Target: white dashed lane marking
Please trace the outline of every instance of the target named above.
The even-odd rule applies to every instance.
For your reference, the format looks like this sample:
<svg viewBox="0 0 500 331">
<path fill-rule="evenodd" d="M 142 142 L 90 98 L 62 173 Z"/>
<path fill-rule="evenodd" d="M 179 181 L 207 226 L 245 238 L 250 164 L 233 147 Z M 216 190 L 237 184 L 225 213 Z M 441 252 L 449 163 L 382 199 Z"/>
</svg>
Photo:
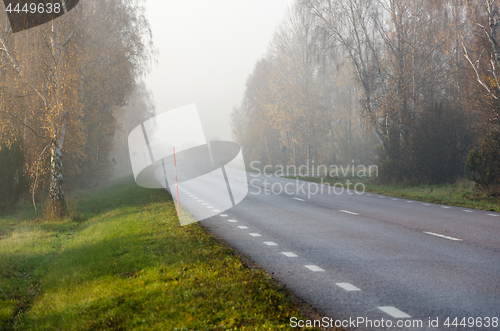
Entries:
<svg viewBox="0 0 500 331">
<path fill-rule="evenodd" d="M 248 227 L 246 226 L 238 226 L 238 228 L 243 229 L 248 229 Z"/>
<path fill-rule="evenodd" d="M 473 211 L 469 210 L 463 210 L 463 212 L 473 213 Z"/>
<path fill-rule="evenodd" d="M 228 217 L 228 215 L 226 214 L 220 214 L 221 217 Z"/>
<path fill-rule="evenodd" d="M 441 208 L 448 209 L 452 208 L 451 207 L 447 206 L 441 206 Z"/>
<path fill-rule="evenodd" d="M 460 239 L 448 236 L 435 233 L 431 232 L 424 232 L 424 233 L 434 236 L 450 240 L 457 241 L 463 241 L 463 239 Z"/>
<path fill-rule="evenodd" d="M 342 288 L 347 291 L 360 291 L 361 289 L 349 283 L 336 283 L 336 285 Z"/>
<path fill-rule="evenodd" d="M 425 203 L 422 205 L 427 206 L 431 206 L 431 204 Z"/>
<path fill-rule="evenodd" d="M 220 210 L 214 209 L 213 211 L 218 213 L 219 211 L 220 213 Z"/>
<path fill-rule="evenodd" d="M 312 271 L 319 272 L 321 272 L 325 271 L 325 270 L 315 265 L 305 265 L 305 267 Z"/>
<path fill-rule="evenodd" d="M 494 214 L 488 214 L 488 216 L 499 217 L 500 217 L 500 215 Z"/>
<path fill-rule="evenodd" d="M 293 198 L 293 199 L 304 202 L 306 200 L 298 198 Z"/>
<path fill-rule="evenodd" d="M 392 306 L 382 306 L 377 308 L 388 314 L 394 318 L 411 318 L 411 316 Z"/>
<path fill-rule="evenodd" d="M 391 200 L 396 201 L 400 199 L 394 198 Z"/>
<path fill-rule="evenodd" d="M 237 220 L 231 219 L 229 219 L 228 222 L 235 223 L 237 222 Z"/>
<path fill-rule="evenodd" d="M 408 203 L 413 203 L 413 201 L 404 201 Z"/>
<path fill-rule="evenodd" d="M 340 212 L 352 215 L 360 215 L 358 213 L 350 212 L 351 211 L 340 210 Z"/>
<path fill-rule="evenodd" d="M 258 233 L 250 233 L 251 236 L 255 237 L 259 237 L 262 236 Z"/>
<path fill-rule="evenodd" d="M 298 255 L 297 255 L 292 252 L 282 252 L 282 254 L 286 256 L 291 258 L 298 257 Z"/>
<path fill-rule="evenodd" d="M 278 244 L 274 242 L 270 241 L 269 242 L 265 242 L 263 243 L 269 246 L 278 246 Z"/>
</svg>

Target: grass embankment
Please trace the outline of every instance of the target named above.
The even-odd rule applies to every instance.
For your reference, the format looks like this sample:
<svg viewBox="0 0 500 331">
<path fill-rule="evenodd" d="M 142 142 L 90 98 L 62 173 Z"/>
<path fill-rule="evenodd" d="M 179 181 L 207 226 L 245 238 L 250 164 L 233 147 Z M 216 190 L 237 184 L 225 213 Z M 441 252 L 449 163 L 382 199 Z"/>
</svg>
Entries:
<svg viewBox="0 0 500 331">
<path fill-rule="evenodd" d="M 246 330 L 287 330 L 290 316 L 301 316 L 296 307 L 289 299 L 285 291 L 272 283 L 264 272 L 246 268 L 234 253 L 220 244 L 196 224 L 183 227 L 179 225 L 174 205 L 165 191 L 143 189 L 135 185 L 132 178 L 117 180 L 108 186 L 90 191 L 80 191 L 71 196 L 79 202 L 73 217 L 63 220 L 31 219 L 31 212 L 27 209 L 16 214 L 0 217 L 0 330 Z"/>
<path fill-rule="evenodd" d="M 298 179 L 320 183 L 322 179 L 324 183 L 332 185 L 339 183 L 343 184 L 347 188 L 346 183 L 348 179 L 351 184 L 351 188 L 353 188 L 353 184 L 360 183 L 364 184 L 367 192 L 371 192 L 396 197 L 446 205 L 458 206 L 468 208 L 500 212 L 500 198 L 488 196 L 487 194 L 478 190 L 473 182 L 465 180 L 452 184 L 430 185 L 421 185 L 417 186 L 405 185 L 392 185 L 379 183 L 376 178 L 341 176 L 331 179 L 323 177 L 298 177 L 290 176 L 289 178 Z M 356 187 L 359 191 L 360 186 Z"/>
</svg>

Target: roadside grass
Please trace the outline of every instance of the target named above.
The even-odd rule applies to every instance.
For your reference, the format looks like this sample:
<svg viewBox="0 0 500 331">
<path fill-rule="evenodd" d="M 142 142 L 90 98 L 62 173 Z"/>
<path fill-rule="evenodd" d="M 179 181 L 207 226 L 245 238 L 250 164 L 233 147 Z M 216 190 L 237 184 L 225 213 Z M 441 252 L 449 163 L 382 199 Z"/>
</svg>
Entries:
<svg viewBox="0 0 500 331">
<path fill-rule="evenodd" d="M 165 191 L 143 189 L 135 185 L 131 177 L 115 180 L 111 185 L 91 190 L 75 192 L 71 195 L 75 206 L 71 216 L 63 220 L 41 217 L 31 220 L 32 214 L 28 209 L 6 216 L 0 215 L 0 330 L 289 330 L 290 316 L 304 318 L 285 290 L 274 283 L 265 272 L 247 268 L 236 254 L 215 240 L 198 224 L 180 227 L 172 199 Z"/>
<path fill-rule="evenodd" d="M 428 185 L 420 185 L 416 186 L 406 185 L 397 185 L 383 184 L 377 181 L 377 178 L 373 178 L 350 176 L 341 176 L 333 178 L 319 177 L 307 177 L 287 176 L 287 178 L 304 180 L 319 183 L 323 180 L 323 183 L 331 185 L 338 183 L 343 184 L 346 189 L 347 179 L 351 184 L 351 190 L 356 183 L 362 183 L 365 187 L 366 192 L 370 192 L 390 196 L 426 202 L 490 211 L 500 212 L 500 197 L 493 197 L 484 192 L 478 190 L 473 182 L 468 180 L 462 180 L 452 184 Z M 360 186 L 356 187 L 359 191 Z"/>
</svg>

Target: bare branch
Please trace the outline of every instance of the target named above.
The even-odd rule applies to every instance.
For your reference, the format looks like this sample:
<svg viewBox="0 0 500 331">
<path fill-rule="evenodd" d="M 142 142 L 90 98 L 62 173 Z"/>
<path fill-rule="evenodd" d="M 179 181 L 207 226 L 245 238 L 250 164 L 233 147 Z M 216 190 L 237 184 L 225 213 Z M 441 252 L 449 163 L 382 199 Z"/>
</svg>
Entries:
<svg viewBox="0 0 500 331">
<path fill-rule="evenodd" d="M 48 106 L 48 102 L 46 97 L 35 87 L 26 79 L 23 73 L 21 68 L 17 63 L 15 59 L 12 56 L 5 42 L 1 36 L 0 37 L 0 43 L 2 44 L 3 48 L 1 49 L 8 57 L 14 69 L 18 74 L 31 89 L 34 90 L 43 102 L 46 107 Z"/>
<path fill-rule="evenodd" d="M 477 63 L 477 68 L 470 57 L 467 49 L 463 42 L 461 42 L 462 46 L 464 50 L 464 55 L 466 59 L 467 59 L 474 71 L 475 72 L 477 81 L 486 89 L 490 96 L 497 100 L 498 100 L 497 96 L 495 95 L 487 85 L 481 78 L 479 71 L 479 60 Z"/>
<path fill-rule="evenodd" d="M 4 116 L 17 122 L 31 131 L 36 137 L 41 138 L 47 138 L 47 136 L 43 136 L 37 133 L 34 129 L 12 114 L 2 110 L 0 110 L 0 115 L 2 115 L 3 113 Z"/>
</svg>

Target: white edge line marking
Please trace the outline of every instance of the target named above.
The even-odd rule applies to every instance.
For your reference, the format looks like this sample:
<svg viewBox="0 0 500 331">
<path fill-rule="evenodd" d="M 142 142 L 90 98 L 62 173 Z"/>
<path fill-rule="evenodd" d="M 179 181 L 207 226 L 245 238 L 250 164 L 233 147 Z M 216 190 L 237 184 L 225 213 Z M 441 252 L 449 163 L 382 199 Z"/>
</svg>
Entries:
<svg viewBox="0 0 500 331">
<path fill-rule="evenodd" d="M 463 241 L 463 239 L 460 239 L 448 236 L 435 233 L 431 232 L 425 232 L 424 230 L 424 233 L 435 236 L 455 241 Z"/>
<path fill-rule="evenodd" d="M 243 229 L 248 229 L 248 227 L 246 226 L 238 226 L 238 228 Z"/>
<path fill-rule="evenodd" d="M 336 285 L 342 288 L 347 291 L 362 291 L 359 288 L 349 283 L 336 283 Z"/>
<path fill-rule="evenodd" d="M 266 245 L 271 246 L 277 246 L 279 245 L 274 242 L 270 241 L 271 242 L 264 242 Z"/>
<path fill-rule="evenodd" d="M 392 306 L 382 306 L 377 308 L 388 314 L 394 318 L 411 318 L 411 316 Z"/>
<path fill-rule="evenodd" d="M 340 210 L 340 212 L 341 212 L 353 215 L 360 215 L 358 213 L 350 212 L 351 211 Z"/>
<path fill-rule="evenodd" d="M 306 200 L 298 198 L 294 197 L 296 198 L 293 198 L 293 199 L 304 202 Z"/>
<path fill-rule="evenodd" d="M 297 255 L 292 252 L 282 252 L 282 254 L 286 256 L 291 258 L 296 257 L 298 257 L 298 255 Z"/>
<path fill-rule="evenodd" d="M 251 236 L 255 237 L 259 237 L 262 236 L 258 233 L 250 233 Z"/>
<path fill-rule="evenodd" d="M 315 265 L 305 265 L 305 267 L 312 271 L 319 272 L 325 271 L 325 270 Z"/>
</svg>

